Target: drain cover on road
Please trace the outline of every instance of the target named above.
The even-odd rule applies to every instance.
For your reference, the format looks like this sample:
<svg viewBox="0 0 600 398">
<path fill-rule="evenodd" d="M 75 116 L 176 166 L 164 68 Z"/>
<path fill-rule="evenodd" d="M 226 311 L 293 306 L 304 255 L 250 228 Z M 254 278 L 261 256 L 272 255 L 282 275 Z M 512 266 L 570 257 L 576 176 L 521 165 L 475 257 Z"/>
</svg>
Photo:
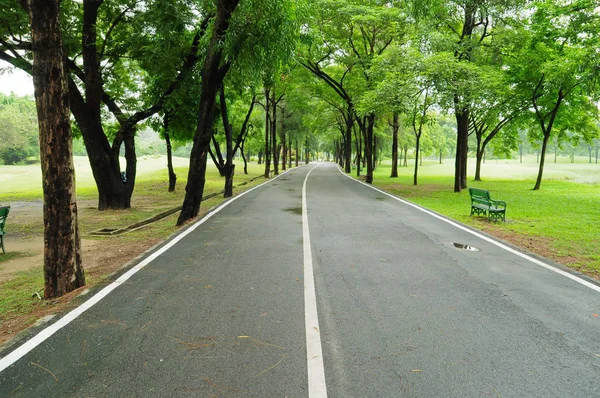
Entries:
<svg viewBox="0 0 600 398">
<path fill-rule="evenodd" d="M 481 250 L 472 246 L 467 245 L 458 243 L 453 243 L 453 244 L 456 248 L 465 250 L 469 251 L 473 251 L 476 252 Z"/>
</svg>

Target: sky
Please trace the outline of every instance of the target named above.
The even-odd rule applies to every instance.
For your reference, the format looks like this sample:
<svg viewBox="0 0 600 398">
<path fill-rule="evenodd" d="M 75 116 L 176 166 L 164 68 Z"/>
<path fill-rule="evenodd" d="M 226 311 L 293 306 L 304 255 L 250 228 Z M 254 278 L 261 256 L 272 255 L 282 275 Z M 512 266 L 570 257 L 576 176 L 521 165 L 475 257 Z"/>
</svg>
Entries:
<svg viewBox="0 0 600 398">
<path fill-rule="evenodd" d="M 13 68 L 8 72 L 9 64 L 3 61 L 0 61 L 0 93 L 9 94 L 12 92 L 20 96 L 29 95 L 33 95 L 34 91 L 32 78 L 28 74 L 20 70 Z"/>
</svg>

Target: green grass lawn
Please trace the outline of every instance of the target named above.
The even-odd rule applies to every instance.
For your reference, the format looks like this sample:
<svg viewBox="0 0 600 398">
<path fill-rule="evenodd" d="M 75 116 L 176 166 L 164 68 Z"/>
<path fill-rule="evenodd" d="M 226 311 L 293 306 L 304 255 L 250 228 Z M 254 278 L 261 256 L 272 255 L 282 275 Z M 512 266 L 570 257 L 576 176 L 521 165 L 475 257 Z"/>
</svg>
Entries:
<svg viewBox="0 0 600 398">
<path fill-rule="evenodd" d="M 468 225 L 478 228 L 516 243 L 523 242 L 528 250 L 551 258 L 568 266 L 596 276 L 600 275 L 600 251 L 597 246 L 600 241 L 600 184 L 600 165 L 580 163 L 572 164 L 562 163 L 548 164 L 541 190 L 533 191 L 538 165 L 529 163 L 522 165 L 514 161 L 489 162 L 483 166 L 482 182 L 474 182 L 471 175 L 468 186 L 489 190 L 493 199 L 507 201 L 507 223 L 489 223 L 482 217 L 470 217 L 470 201 L 467 189 L 459 194 L 453 192 L 453 160 L 446 160 L 444 165 L 426 162 L 419 170 L 419 186 L 413 186 L 413 166 L 399 168 L 400 178 L 390 179 L 391 166 L 385 163 L 378 167 L 374 175 L 374 185 Z M 475 170 L 473 164 L 469 164 L 469 171 Z M 587 181 L 592 183 L 572 182 Z"/>
</svg>

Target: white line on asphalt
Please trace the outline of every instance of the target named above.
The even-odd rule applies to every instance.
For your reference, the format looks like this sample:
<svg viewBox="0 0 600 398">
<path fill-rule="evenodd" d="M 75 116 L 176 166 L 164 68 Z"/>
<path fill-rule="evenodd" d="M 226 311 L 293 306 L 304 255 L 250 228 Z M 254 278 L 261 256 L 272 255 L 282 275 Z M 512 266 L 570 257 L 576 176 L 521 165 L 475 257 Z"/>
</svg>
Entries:
<svg viewBox="0 0 600 398">
<path fill-rule="evenodd" d="M 0 373 L 21 358 L 62 328 L 67 325 L 104 298 L 115 289 L 129 279 L 140 270 L 171 248 L 185 237 L 227 206 L 243 196 L 284 175 L 294 169 L 290 169 L 276 177 L 236 196 L 219 206 L 179 235 L 142 261 L 78 307 L 70 312 L 53 324 L 44 329 L 32 338 L 6 356 L 0 359 Z"/>
<path fill-rule="evenodd" d="M 389 193 L 356 179 L 342 171 L 338 164 L 336 165 L 340 173 L 354 181 L 373 189 L 398 201 L 417 209 L 425 213 L 473 235 L 514 254 L 535 264 L 566 277 L 597 292 L 600 292 L 600 287 L 577 276 L 559 269 L 555 267 L 514 249 L 484 235 L 476 232 L 457 223 L 443 217 L 408 201 L 402 199 Z"/>
<path fill-rule="evenodd" d="M 307 201 L 306 188 L 308 179 L 311 173 L 318 165 L 309 171 L 304 181 L 302 193 L 302 213 L 303 235 L 304 263 L 304 289 L 305 319 L 307 354 L 308 388 L 308 398 L 327 398 L 327 393 L 319 325 L 317 308 L 316 295 L 309 230 L 307 210 Z"/>
</svg>

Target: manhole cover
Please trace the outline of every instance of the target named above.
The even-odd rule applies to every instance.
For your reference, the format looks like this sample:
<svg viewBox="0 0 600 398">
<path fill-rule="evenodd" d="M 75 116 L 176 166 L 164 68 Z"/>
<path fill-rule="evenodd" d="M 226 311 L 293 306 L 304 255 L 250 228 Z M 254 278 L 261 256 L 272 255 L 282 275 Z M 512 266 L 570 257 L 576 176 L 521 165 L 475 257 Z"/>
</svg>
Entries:
<svg viewBox="0 0 600 398">
<path fill-rule="evenodd" d="M 453 243 L 454 247 L 457 247 L 455 248 L 476 252 L 481 250 L 472 246 L 467 245 L 458 243 Z"/>
</svg>

